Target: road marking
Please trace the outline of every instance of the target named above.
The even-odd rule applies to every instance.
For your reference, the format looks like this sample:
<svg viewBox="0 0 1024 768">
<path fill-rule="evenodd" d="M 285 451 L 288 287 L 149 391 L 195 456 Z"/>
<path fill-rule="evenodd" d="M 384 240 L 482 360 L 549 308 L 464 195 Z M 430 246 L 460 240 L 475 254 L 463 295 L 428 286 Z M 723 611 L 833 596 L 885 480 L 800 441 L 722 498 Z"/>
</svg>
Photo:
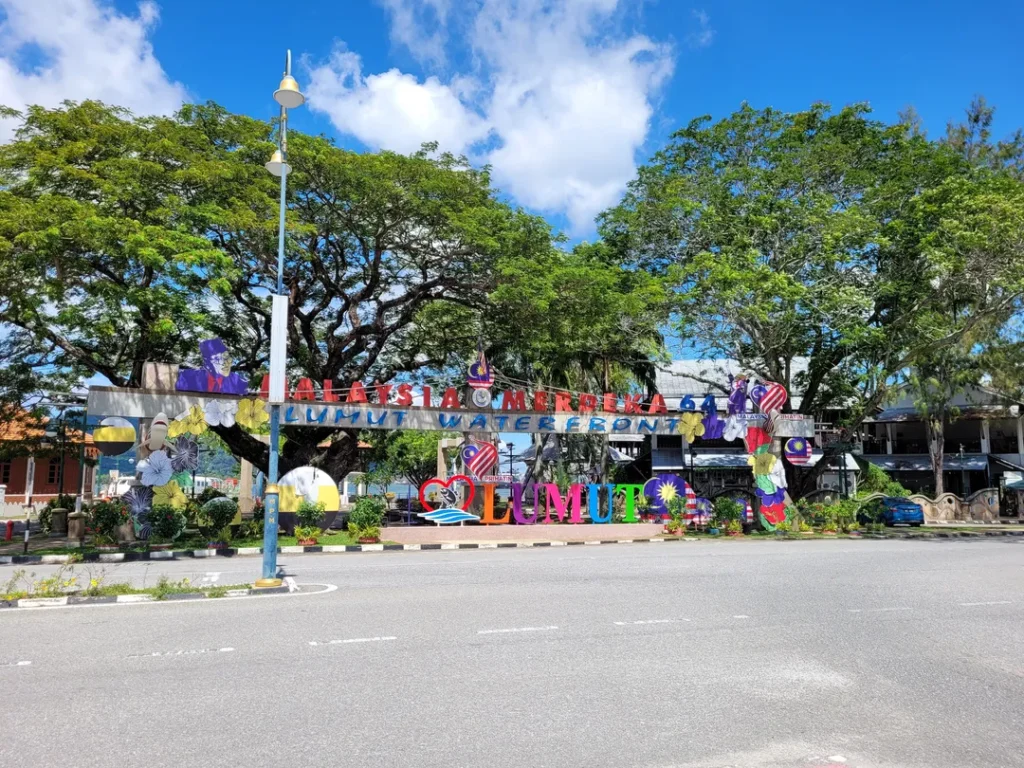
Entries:
<svg viewBox="0 0 1024 768">
<path fill-rule="evenodd" d="M 888 607 L 886 608 L 864 609 L 849 609 L 849 612 L 853 613 L 872 612 L 884 612 L 907 611 L 914 610 L 909 607 Z"/>
<path fill-rule="evenodd" d="M 959 605 L 964 607 L 981 606 L 1001 605 L 1012 604 L 1013 601 L 986 601 L 984 602 L 972 602 L 960 603 Z"/>
<path fill-rule="evenodd" d="M 30 661 L 24 660 L 11 663 L 0 664 L 0 667 L 20 667 L 29 666 L 33 663 Z"/>
<path fill-rule="evenodd" d="M 217 583 L 221 575 L 221 572 L 208 572 L 200 579 L 200 586 L 211 586 Z"/>
<path fill-rule="evenodd" d="M 747 615 L 734 615 L 733 618 L 736 619 L 748 619 L 751 617 Z"/>
<path fill-rule="evenodd" d="M 225 648 L 188 650 L 183 650 L 163 652 L 156 652 L 145 654 L 131 654 L 126 658 L 147 658 L 176 656 L 195 655 L 211 653 L 223 653 L 236 651 L 233 647 L 223 647 Z"/>
<path fill-rule="evenodd" d="M 376 636 L 378 637 L 338 639 L 327 641 L 310 641 L 309 646 L 321 646 L 345 644 L 390 641 L 397 640 L 397 636 Z"/>
<path fill-rule="evenodd" d="M 543 626 L 539 627 L 527 627 L 513 628 L 491 629 L 479 630 L 478 635 L 491 634 L 508 633 L 531 632 L 558 630 L 558 626 Z"/>
<path fill-rule="evenodd" d="M 659 624 L 676 623 L 680 621 L 689 621 L 689 619 L 656 619 L 654 620 L 647 620 L 625 621 L 626 622 L 619 621 L 613 622 L 614 625 L 619 626 L 627 626 L 642 625 Z"/>
</svg>

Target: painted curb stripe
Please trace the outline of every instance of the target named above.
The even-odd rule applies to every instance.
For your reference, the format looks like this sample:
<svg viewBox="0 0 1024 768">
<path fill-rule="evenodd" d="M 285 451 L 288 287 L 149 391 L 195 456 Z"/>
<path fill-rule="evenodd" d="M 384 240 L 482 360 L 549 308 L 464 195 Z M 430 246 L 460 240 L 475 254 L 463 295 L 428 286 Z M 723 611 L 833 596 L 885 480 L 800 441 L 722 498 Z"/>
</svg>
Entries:
<svg viewBox="0 0 1024 768">
<path fill-rule="evenodd" d="M 638 543 L 660 543 L 682 541 L 701 541 L 692 535 L 683 537 L 603 540 L 500 542 L 471 542 L 449 543 L 291 546 L 278 547 L 281 554 L 304 554 L 391 551 L 425 551 L 436 550 L 525 548 Z M 88 552 L 79 556 L 82 562 L 127 562 L 151 560 L 176 560 L 184 558 L 199 558 L 245 556 L 260 556 L 263 550 L 259 547 L 193 550 L 170 550 L 108 553 Z M 981 532 L 929 530 L 918 533 L 863 533 L 858 536 L 850 536 L 848 540 L 865 539 L 907 540 L 912 539 L 1011 537 L 1024 537 L 1024 531 L 985 531 Z M 0 555 L 0 565 L 44 564 L 51 565 L 71 563 L 73 555 Z M 774 538 L 790 541 L 817 540 L 812 537 L 787 536 Z"/>
</svg>

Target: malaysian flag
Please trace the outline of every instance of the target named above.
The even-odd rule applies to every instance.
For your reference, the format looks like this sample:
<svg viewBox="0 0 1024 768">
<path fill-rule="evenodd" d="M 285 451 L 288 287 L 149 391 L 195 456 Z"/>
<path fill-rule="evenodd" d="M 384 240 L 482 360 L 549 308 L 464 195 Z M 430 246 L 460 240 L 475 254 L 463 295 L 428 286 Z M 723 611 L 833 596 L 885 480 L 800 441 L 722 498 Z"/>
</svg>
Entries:
<svg viewBox="0 0 1024 768">
<path fill-rule="evenodd" d="M 498 450 L 492 443 L 473 441 L 468 441 L 461 450 L 461 456 L 466 470 L 479 478 L 486 474 L 496 463 L 498 459 Z"/>
<path fill-rule="evenodd" d="M 785 403 L 788 397 L 787 391 L 783 385 L 771 382 L 766 382 L 767 391 L 762 398 L 759 404 L 762 413 L 768 414 L 769 412 L 780 410 Z"/>
</svg>

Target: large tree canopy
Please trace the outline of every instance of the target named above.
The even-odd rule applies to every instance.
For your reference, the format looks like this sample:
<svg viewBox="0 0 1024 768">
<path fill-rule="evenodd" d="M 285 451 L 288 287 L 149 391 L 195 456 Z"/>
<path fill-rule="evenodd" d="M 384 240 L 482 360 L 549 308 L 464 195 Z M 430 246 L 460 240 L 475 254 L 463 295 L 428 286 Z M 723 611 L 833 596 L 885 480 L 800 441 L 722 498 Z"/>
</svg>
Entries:
<svg viewBox="0 0 1024 768">
<path fill-rule="evenodd" d="M 208 334 L 222 335 L 236 355 L 238 371 L 253 376 L 265 370 L 269 348 L 270 294 L 276 282 L 278 185 L 262 166 L 272 151 L 273 126 L 208 105 L 186 107 L 175 117 L 140 118 L 93 101 L 52 110 L 30 108 L 14 142 L 0 149 L 0 285 L 0 322 L 12 329 L 8 349 L 36 347 L 31 363 L 39 375 L 100 373 L 116 385 L 139 386 L 145 360 L 194 362 L 199 339 Z M 545 258 L 553 246 L 547 223 L 504 204 L 491 188 L 487 171 L 472 169 L 464 159 L 424 151 L 411 156 L 346 152 L 325 138 L 291 134 L 285 289 L 290 296 L 289 353 L 292 375 L 347 383 L 437 372 L 464 361 L 482 332 L 481 315 L 507 263 Z M 312 462 L 339 476 L 355 465 L 356 433 L 313 429 L 287 430 L 281 470 Z M 234 453 L 265 467 L 268 446 L 238 428 L 216 428 Z"/>
<path fill-rule="evenodd" d="M 805 393 L 799 410 L 812 415 L 839 404 L 850 408 L 852 424 L 872 412 L 901 374 L 930 350 L 956 343 L 980 323 L 1009 317 L 1019 309 L 1024 283 L 1024 202 L 1019 181 L 1011 174 L 972 165 L 952 142 L 932 142 L 906 124 L 888 125 L 870 119 L 866 107 L 856 105 L 835 113 L 818 104 L 807 112 L 792 114 L 746 107 L 716 124 L 702 117 L 674 135 L 671 143 L 640 171 L 621 205 L 602 215 L 601 228 L 607 242 L 638 266 L 671 277 L 678 290 L 679 331 L 688 345 L 701 354 L 736 358 L 746 369 Z"/>
</svg>

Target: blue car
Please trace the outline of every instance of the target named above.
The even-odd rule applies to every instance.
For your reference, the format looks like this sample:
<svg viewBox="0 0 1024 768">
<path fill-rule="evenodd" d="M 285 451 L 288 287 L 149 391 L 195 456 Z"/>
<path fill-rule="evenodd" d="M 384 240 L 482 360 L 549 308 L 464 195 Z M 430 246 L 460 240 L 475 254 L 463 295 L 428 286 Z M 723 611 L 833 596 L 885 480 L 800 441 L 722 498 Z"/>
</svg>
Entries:
<svg viewBox="0 0 1024 768">
<path fill-rule="evenodd" d="M 924 513 L 921 505 L 903 497 L 885 497 L 878 504 L 877 510 L 879 517 L 877 518 L 887 526 L 899 525 L 903 524 L 916 527 L 924 525 Z"/>
</svg>

